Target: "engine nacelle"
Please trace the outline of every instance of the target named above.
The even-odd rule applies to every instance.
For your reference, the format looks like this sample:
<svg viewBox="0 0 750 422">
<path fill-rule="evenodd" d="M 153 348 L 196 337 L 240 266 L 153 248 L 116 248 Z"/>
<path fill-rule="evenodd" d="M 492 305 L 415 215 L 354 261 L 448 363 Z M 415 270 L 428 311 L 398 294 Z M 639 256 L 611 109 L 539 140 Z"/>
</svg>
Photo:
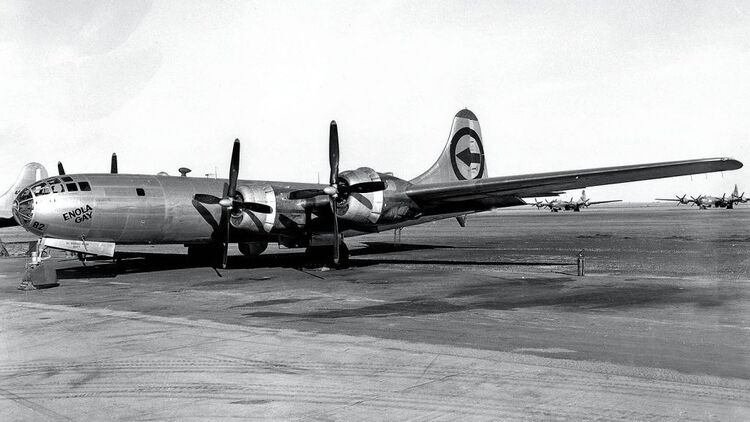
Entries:
<svg viewBox="0 0 750 422">
<path fill-rule="evenodd" d="M 236 229 L 259 233 L 269 233 L 273 227 L 276 217 L 276 199 L 273 187 L 267 184 L 248 185 L 237 186 L 237 192 L 244 202 L 253 202 L 267 205 L 271 207 L 272 212 L 267 214 L 248 211 L 243 211 L 236 215 L 233 214 L 230 219 L 231 225 Z"/>
<path fill-rule="evenodd" d="M 375 223 L 379 220 L 383 207 L 383 191 L 378 191 L 367 193 L 352 193 L 341 199 L 337 207 L 337 214 L 340 219 L 346 220 L 354 223 L 367 224 L 371 224 Z M 341 172 L 339 176 L 340 181 L 348 185 L 353 185 L 359 183 L 377 181 L 381 181 L 380 175 L 374 170 L 370 168 L 362 167 L 355 170 Z"/>
</svg>

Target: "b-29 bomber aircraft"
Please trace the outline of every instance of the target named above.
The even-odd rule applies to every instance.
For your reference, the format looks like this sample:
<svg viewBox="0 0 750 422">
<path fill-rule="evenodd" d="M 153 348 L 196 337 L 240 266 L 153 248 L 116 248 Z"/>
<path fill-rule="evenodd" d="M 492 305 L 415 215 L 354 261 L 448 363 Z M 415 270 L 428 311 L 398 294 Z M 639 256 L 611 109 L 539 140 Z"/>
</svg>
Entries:
<svg viewBox="0 0 750 422">
<path fill-rule="evenodd" d="M 691 205 L 697 205 L 699 209 L 716 208 L 720 208 L 733 209 L 735 205 L 742 204 L 750 201 L 750 198 L 744 198 L 744 192 L 739 194 L 737 185 L 735 183 L 733 191 L 728 198 L 725 193 L 720 197 L 701 195 L 697 197 L 690 197 L 690 199 L 686 199 L 687 195 L 679 196 L 677 194 L 675 199 L 667 198 L 656 198 L 656 200 L 663 201 L 672 201 L 677 202 L 678 207 L 680 204 Z"/>
<path fill-rule="evenodd" d="M 239 179 L 240 161 L 240 141 L 235 139 L 227 179 L 216 179 L 130 174 L 69 174 L 47 178 L 22 190 L 14 201 L 13 214 L 20 225 L 40 238 L 39 249 L 50 247 L 88 254 L 113 256 L 117 244 L 184 244 L 192 256 L 214 256 L 218 265 L 226 267 L 228 243 L 237 243 L 242 254 L 252 256 L 262 253 L 270 241 L 288 247 L 306 247 L 309 254 L 325 257 L 334 266 L 345 266 L 348 256 L 344 238 L 357 235 L 384 231 L 501 207 L 524 205 L 523 197 L 548 196 L 564 191 L 592 186 L 737 169 L 743 164 L 731 158 L 714 158 L 496 177 L 489 177 L 479 122 L 471 110 L 463 109 L 455 115 L 447 142 L 437 161 L 423 173 L 409 181 L 365 167 L 339 172 L 339 142 L 336 121 L 330 123 L 329 146 L 330 179 L 328 184 L 318 184 Z"/>
<path fill-rule="evenodd" d="M 545 200 L 543 201 L 537 201 L 535 197 L 535 203 L 529 205 L 538 207 L 536 209 L 545 208 L 549 208 L 551 212 L 558 212 L 562 210 L 580 212 L 581 208 L 586 208 L 592 205 L 619 202 L 623 200 L 590 201 L 586 194 L 584 189 L 579 200 L 575 200 L 572 198 L 568 201 L 557 199 L 550 201 Z"/>
</svg>

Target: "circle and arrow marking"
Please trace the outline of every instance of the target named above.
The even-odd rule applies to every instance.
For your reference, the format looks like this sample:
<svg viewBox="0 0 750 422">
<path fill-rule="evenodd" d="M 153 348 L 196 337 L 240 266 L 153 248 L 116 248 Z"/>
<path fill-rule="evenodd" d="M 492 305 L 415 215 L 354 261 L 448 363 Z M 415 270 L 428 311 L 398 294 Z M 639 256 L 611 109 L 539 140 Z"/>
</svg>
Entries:
<svg viewBox="0 0 750 422">
<path fill-rule="evenodd" d="M 485 169 L 484 158 L 484 152 L 481 140 L 477 132 L 468 127 L 464 127 L 456 132 L 451 140 L 450 151 L 451 162 L 455 175 L 459 180 L 476 179 L 481 178 L 484 174 Z M 467 146 L 457 153 L 458 145 L 464 136 L 469 136 L 470 138 L 467 142 L 461 143 Z M 479 169 L 473 177 L 472 164 L 479 164 Z M 463 172 L 459 167 L 457 159 L 467 168 Z M 479 149 L 478 153 L 471 150 L 472 143 Z"/>
</svg>

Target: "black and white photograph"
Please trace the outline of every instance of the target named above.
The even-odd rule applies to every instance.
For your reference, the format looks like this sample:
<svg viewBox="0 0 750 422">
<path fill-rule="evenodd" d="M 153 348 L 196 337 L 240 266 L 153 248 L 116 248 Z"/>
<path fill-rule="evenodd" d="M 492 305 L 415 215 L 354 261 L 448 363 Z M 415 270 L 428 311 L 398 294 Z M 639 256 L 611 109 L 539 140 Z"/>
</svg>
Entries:
<svg viewBox="0 0 750 422">
<path fill-rule="evenodd" d="M 737 0 L 673 1 L 437 0 L 433 1 L 79 0 L 3 0 L 0 4 L 0 421 L 464 421 L 750 421 L 750 59 L 750 2 Z"/>
</svg>

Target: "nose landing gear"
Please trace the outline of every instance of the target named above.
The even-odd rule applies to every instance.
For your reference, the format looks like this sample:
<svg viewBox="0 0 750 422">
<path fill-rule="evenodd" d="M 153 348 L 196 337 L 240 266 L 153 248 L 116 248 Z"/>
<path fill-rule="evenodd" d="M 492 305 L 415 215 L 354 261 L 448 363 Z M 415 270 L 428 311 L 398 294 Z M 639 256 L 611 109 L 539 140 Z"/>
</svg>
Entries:
<svg viewBox="0 0 750 422">
<path fill-rule="evenodd" d="M 44 261 L 50 258 L 49 252 L 47 250 L 46 246 L 42 246 L 41 240 L 39 240 L 35 249 L 31 251 L 31 261 L 26 263 L 24 273 L 21 282 L 18 287 L 19 290 L 34 290 L 42 288 L 58 287 L 56 269 L 50 265 L 44 265 Z"/>
</svg>

